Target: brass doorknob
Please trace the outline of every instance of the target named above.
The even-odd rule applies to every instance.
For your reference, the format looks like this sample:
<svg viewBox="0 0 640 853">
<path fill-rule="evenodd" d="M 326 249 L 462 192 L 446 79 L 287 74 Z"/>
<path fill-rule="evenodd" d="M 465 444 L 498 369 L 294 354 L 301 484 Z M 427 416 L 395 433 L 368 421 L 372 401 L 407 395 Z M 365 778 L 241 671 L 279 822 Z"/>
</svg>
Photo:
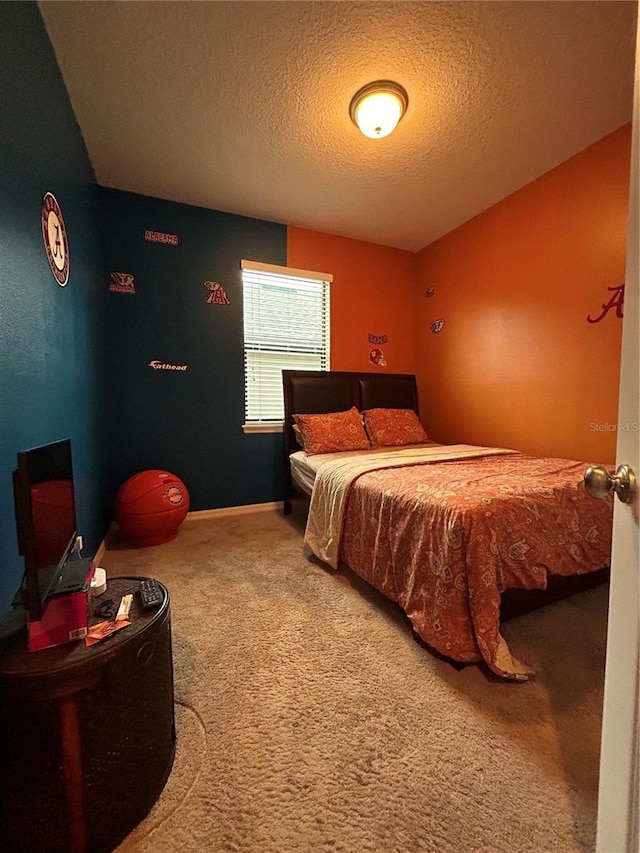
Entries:
<svg viewBox="0 0 640 853">
<path fill-rule="evenodd" d="M 628 503 L 632 502 L 636 489 L 636 478 L 632 469 L 626 465 L 620 465 L 613 475 L 604 466 L 590 466 L 584 473 L 584 484 L 588 493 L 595 498 L 604 498 L 612 489 L 623 503 Z"/>
</svg>

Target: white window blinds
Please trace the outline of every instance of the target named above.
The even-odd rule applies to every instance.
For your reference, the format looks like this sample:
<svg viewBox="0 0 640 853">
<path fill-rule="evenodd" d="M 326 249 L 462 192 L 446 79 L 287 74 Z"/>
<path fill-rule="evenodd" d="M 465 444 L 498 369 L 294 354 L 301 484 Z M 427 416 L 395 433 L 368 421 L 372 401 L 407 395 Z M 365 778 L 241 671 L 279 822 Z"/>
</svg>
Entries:
<svg viewBox="0 0 640 853">
<path fill-rule="evenodd" d="M 244 311 L 245 423 L 282 422 L 284 418 L 282 375 L 282 369 L 329 370 L 330 288 L 331 275 L 298 270 L 246 261 L 242 261 Z"/>
</svg>

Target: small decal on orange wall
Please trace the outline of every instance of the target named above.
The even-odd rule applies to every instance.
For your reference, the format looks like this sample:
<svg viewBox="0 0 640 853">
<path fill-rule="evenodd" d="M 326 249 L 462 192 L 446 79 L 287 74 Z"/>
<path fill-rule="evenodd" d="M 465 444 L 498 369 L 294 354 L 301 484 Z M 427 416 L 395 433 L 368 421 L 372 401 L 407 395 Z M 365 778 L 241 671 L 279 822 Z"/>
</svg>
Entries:
<svg viewBox="0 0 640 853">
<path fill-rule="evenodd" d="M 386 362 L 383 351 L 379 348 L 375 348 L 370 350 L 369 357 L 370 363 L 380 366 L 386 366 Z"/>
<path fill-rule="evenodd" d="M 442 329 L 445 323 L 445 319 L 439 319 L 431 322 L 430 327 L 431 331 L 435 334 L 439 333 Z"/>
<path fill-rule="evenodd" d="M 603 303 L 601 307 L 601 312 L 596 318 L 592 318 L 590 314 L 587 317 L 587 321 L 593 324 L 602 320 L 611 309 L 615 308 L 617 318 L 623 319 L 624 292 L 625 288 L 625 282 L 618 286 L 608 287 L 608 290 L 614 292 L 607 303 Z"/>
<path fill-rule="evenodd" d="M 385 334 L 381 335 L 377 335 L 370 333 L 368 335 L 368 342 L 376 344 L 383 344 L 387 343 L 387 335 Z"/>
<path fill-rule="evenodd" d="M 433 286 L 429 286 L 425 291 L 425 297 L 431 297 L 434 295 L 435 291 L 435 287 Z"/>
</svg>

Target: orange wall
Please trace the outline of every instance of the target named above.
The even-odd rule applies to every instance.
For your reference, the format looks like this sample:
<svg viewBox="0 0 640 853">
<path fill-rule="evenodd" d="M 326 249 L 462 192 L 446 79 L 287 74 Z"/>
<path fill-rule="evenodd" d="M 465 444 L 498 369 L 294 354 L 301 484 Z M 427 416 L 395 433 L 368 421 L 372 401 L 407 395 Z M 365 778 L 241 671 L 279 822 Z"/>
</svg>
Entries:
<svg viewBox="0 0 640 853">
<path fill-rule="evenodd" d="M 432 438 L 447 443 L 467 443 L 510 447 L 530 453 L 613 463 L 615 455 L 615 431 L 593 431 L 591 424 L 616 423 L 622 321 L 612 311 L 599 323 L 589 324 L 586 315 L 596 317 L 611 295 L 607 289 L 624 281 L 631 131 L 629 125 L 614 132 L 418 253 L 419 303 L 418 307 L 417 366 L 422 418 Z M 443 330 L 436 335 L 429 330 L 434 319 L 445 319 Z M 425 289 L 433 285 L 435 294 L 426 298 Z"/>
<path fill-rule="evenodd" d="M 334 277 L 331 287 L 331 368 L 335 370 L 395 372 L 416 372 L 416 328 L 417 258 L 414 253 L 351 239 L 289 226 L 287 230 L 287 249 L 288 265 L 295 268 L 332 273 Z M 386 366 L 371 364 L 368 353 L 376 346 L 384 352 Z M 370 343 L 367 336 L 371 334 L 388 336 L 385 344 Z"/>
</svg>

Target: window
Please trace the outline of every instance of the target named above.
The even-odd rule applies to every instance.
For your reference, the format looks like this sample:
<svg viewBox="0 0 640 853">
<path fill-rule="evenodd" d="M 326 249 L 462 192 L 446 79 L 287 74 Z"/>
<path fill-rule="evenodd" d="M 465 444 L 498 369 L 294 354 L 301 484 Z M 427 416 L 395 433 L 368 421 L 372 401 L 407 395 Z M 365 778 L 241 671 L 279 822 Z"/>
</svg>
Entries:
<svg viewBox="0 0 640 853">
<path fill-rule="evenodd" d="M 281 428 L 284 418 L 284 411 L 281 373 L 283 369 L 316 370 L 329 370 L 330 286 L 332 275 L 298 270 L 243 260 L 241 264 L 243 285 L 244 315 L 245 403 L 245 431 L 275 431 Z"/>
</svg>

